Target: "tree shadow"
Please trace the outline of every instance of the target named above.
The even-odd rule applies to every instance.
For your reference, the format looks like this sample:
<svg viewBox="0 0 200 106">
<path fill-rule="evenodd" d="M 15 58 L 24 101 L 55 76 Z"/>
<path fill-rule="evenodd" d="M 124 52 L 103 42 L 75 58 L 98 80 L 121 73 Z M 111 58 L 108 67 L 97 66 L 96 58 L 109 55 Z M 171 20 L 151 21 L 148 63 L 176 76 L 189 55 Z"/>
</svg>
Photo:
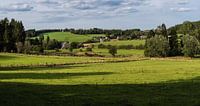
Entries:
<svg viewBox="0 0 200 106">
<path fill-rule="evenodd" d="M 87 67 L 87 65 L 52 65 L 48 66 L 49 65 L 45 66 L 19 66 L 13 67 L 15 66 L 11 67 L 0 67 L 0 71 L 21 71 L 25 70 L 36 71 L 51 70 L 66 69 L 71 69 L 76 68 Z"/>
<path fill-rule="evenodd" d="M 145 84 L 124 84 L 102 85 L 44 85 L 38 84 L 16 83 L 12 83 L 0 82 L 0 106 L 9 106 L 11 105 L 18 106 L 26 105 L 24 106 L 33 106 L 37 105 L 46 106 L 52 105 L 58 106 L 56 105 L 63 106 L 100 106 L 136 106 L 200 106 L 200 77 L 188 80 L 183 80 L 171 81 L 163 83 Z"/>
<path fill-rule="evenodd" d="M 4 60 L 15 59 L 19 57 L 13 56 L 1 55 L 0 56 L 0 60 Z"/>
<path fill-rule="evenodd" d="M 88 76 L 92 76 L 105 75 L 114 74 L 111 72 L 86 72 L 80 73 L 80 72 L 78 73 L 0 73 L 0 78 L 1 80 L 10 79 L 61 79 L 68 78 L 77 77 Z"/>
</svg>

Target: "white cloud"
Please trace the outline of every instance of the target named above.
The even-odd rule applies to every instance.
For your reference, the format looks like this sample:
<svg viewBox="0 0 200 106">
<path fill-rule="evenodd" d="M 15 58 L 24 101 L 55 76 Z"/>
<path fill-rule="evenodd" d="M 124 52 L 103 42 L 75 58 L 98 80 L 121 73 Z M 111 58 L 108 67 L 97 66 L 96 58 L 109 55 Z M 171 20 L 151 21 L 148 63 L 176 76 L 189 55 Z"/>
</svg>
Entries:
<svg viewBox="0 0 200 106">
<path fill-rule="evenodd" d="M 189 12 L 193 10 L 194 9 L 188 8 L 180 7 L 182 8 L 171 8 L 172 11 L 179 12 Z"/>
<path fill-rule="evenodd" d="M 190 3 L 189 2 L 188 0 L 179 0 L 177 3 L 177 4 L 181 5 L 185 5 Z"/>
<path fill-rule="evenodd" d="M 18 12 L 31 11 L 33 8 L 34 7 L 30 5 L 25 3 L 15 3 L 17 4 L 13 4 L 2 6 L 0 7 L 0 11 L 9 12 Z"/>
<path fill-rule="evenodd" d="M 67 24 L 71 22 L 71 26 L 76 23 L 78 26 L 81 21 L 78 20 L 84 20 L 84 23 L 88 22 L 92 20 L 98 21 L 103 24 L 103 20 L 109 20 L 108 23 L 113 21 L 116 18 L 121 18 L 115 23 L 110 23 L 116 25 L 116 23 L 124 21 L 130 21 L 130 23 L 137 19 L 136 23 L 143 18 L 147 18 L 146 21 L 149 20 L 148 17 L 154 17 L 155 20 L 158 18 L 163 22 L 162 18 L 169 17 L 177 17 L 179 21 L 179 17 L 176 16 L 186 12 L 193 15 L 195 11 L 192 10 L 199 10 L 200 4 L 199 6 L 198 0 L 1 0 L 0 9 L 0 18 L 8 17 L 17 19 L 24 20 L 34 26 L 34 23 L 41 24 L 45 25 L 53 23 L 57 23 L 61 24 Z M 199 17 L 198 13 L 195 13 L 195 15 Z M 188 17 L 184 13 L 184 17 Z M 180 14 L 175 13 L 179 12 Z M 153 19 L 152 23 L 154 22 Z"/>
</svg>

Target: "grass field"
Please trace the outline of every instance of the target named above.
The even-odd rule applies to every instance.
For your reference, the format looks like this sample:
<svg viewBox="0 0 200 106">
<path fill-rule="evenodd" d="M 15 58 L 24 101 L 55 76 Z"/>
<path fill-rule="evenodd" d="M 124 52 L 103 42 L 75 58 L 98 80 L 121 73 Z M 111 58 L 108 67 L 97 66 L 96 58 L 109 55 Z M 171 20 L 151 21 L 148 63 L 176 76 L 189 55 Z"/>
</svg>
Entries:
<svg viewBox="0 0 200 106">
<path fill-rule="evenodd" d="M 83 35 L 73 34 L 69 32 L 54 32 L 50 33 L 46 33 L 44 34 L 45 40 L 48 35 L 50 38 L 51 39 L 55 39 L 59 41 L 63 41 L 76 42 L 84 42 L 91 39 L 96 36 L 104 36 L 106 35 L 98 34 L 93 34 Z"/>
<path fill-rule="evenodd" d="M 49 56 L 39 55 L 41 56 L 31 55 L 16 54 L 6 53 L 0 53 L 0 67 L 5 67 L 10 66 L 8 67 L 17 66 L 26 66 L 33 65 L 31 66 L 46 65 L 50 65 L 69 64 L 74 64 L 89 63 L 106 62 L 119 61 L 128 60 L 132 60 L 132 59 L 126 58 L 114 58 L 110 57 L 106 58 L 100 57 L 82 57 L 64 56 Z M 134 57 L 133 60 L 138 59 Z"/>
<path fill-rule="evenodd" d="M 70 65 L 58 67 L 27 68 L 23 69 L 0 69 L 0 105 L 4 106 L 9 105 L 30 105 L 61 105 L 65 106 L 74 105 L 78 106 L 83 105 L 87 106 L 90 105 L 101 105 L 105 106 L 118 105 L 122 106 L 126 105 L 141 106 L 196 106 L 200 106 L 200 76 L 200 59 L 189 59 L 185 58 L 177 59 L 162 59 L 158 58 L 152 59 L 147 59 L 149 58 L 127 62 L 107 63 L 90 63 Z M 34 64 L 26 60 L 34 61 L 36 63 L 43 61 L 51 61 L 57 63 L 65 61 L 66 62 L 83 62 L 88 61 L 83 57 L 51 57 L 32 56 L 9 54 L 0 54 L 0 64 L 5 66 L 8 64 L 14 64 L 17 62 L 27 61 L 28 62 L 23 64 Z M 87 58 L 90 60 L 97 60 L 102 58 Z M 60 58 L 57 61 L 56 58 Z"/>
<path fill-rule="evenodd" d="M 144 45 L 145 44 L 145 40 L 125 40 L 123 41 L 113 40 L 108 42 L 104 42 L 101 44 L 110 45 L 116 46 L 123 45 L 135 45 L 133 46 L 140 45 Z M 98 45 L 101 43 L 94 43 L 94 45 Z"/>
<path fill-rule="evenodd" d="M 144 50 L 138 50 L 134 49 L 128 50 L 122 49 L 118 49 L 117 52 L 117 56 L 144 56 Z M 112 56 L 108 51 L 108 49 L 100 49 L 94 48 L 93 51 L 95 53 L 99 54 L 99 55 Z"/>
</svg>

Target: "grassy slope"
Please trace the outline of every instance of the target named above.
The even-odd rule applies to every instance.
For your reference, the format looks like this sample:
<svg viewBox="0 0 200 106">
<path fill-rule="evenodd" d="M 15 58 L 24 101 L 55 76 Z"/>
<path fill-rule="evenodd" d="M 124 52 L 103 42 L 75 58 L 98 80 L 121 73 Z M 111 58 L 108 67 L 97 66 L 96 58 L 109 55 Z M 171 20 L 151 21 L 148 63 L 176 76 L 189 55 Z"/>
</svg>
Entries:
<svg viewBox="0 0 200 106">
<path fill-rule="evenodd" d="M 187 60 L 186 59 L 180 60 L 157 59 L 155 60 L 144 60 L 131 62 L 115 63 L 105 63 L 91 64 L 73 65 L 64 67 L 50 68 L 37 68 L 33 69 L 9 70 L 0 70 L 0 105 L 32 105 L 36 104 L 47 105 L 100 105 L 98 104 L 107 105 L 126 105 L 147 106 L 151 105 L 153 106 L 157 105 L 168 106 L 175 106 L 179 105 L 184 106 L 189 106 L 194 105 L 198 106 L 200 103 L 199 97 L 200 99 L 200 83 L 199 79 L 200 73 L 199 59 Z M 16 61 L 16 59 L 11 60 L 9 62 Z M 77 59 L 73 61 L 81 61 Z"/>
<path fill-rule="evenodd" d="M 99 34 L 95 34 L 81 35 L 73 34 L 69 32 L 55 32 L 51 33 L 45 33 L 44 35 L 46 40 L 47 35 L 48 37 L 49 35 L 50 39 L 55 39 L 60 41 L 64 41 L 77 42 L 82 42 L 86 41 L 90 39 L 92 39 L 92 37 L 97 36 L 104 36 L 106 35 Z"/>
</svg>

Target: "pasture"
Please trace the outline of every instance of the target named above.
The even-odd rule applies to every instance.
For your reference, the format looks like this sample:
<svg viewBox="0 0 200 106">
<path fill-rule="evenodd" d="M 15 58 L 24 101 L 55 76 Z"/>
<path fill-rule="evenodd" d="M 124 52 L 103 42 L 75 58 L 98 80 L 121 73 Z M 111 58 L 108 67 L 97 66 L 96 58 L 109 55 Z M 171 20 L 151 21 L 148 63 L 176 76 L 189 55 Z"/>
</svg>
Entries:
<svg viewBox="0 0 200 106">
<path fill-rule="evenodd" d="M 140 45 L 144 45 L 145 44 L 145 40 L 125 40 L 121 41 L 117 40 L 112 40 L 108 42 L 98 43 L 94 43 L 94 45 L 104 44 L 105 45 L 119 46 L 122 45 L 134 45 L 135 46 Z"/>
<path fill-rule="evenodd" d="M 118 49 L 116 57 L 117 56 L 143 56 L 144 54 L 144 50 L 138 50 L 134 49 L 128 50 L 122 49 Z M 112 55 L 108 53 L 108 49 L 99 49 L 95 48 L 94 47 L 93 52 L 98 54 L 101 55 L 107 56 L 111 56 Z"/>
<path fill-rule="evenodd" d="M 199 78 L 200 74 L 200 59 L 180 58 L 168 58 L 164 59 L 160 58 L 141 58 L 129 57 L 129 62 L 125 61 L 124 57 L 122 61 L 118 58 L 78 57 L 68 57 L 24 55 L 1 53 L 0 56 L 0 64 L 5 67 L 0 69 L 0 105 L 4 106 L 17 105 L 51 105 L 74 105 L 78 106 L 83 105 L 102 105 L 107 106 L 115 105 L 152 106 L 175 106 L 179 105 L 184 106 L 196 106 L 200 105 L 200 82 Z M 53 67 L 10 68 L 10 64 L 14 65 L 17 64 L 24 64 L 28 65 L 41 63 L 39 62 L 62 63 L 78 63 L 59 66 L 56 65 Z M 111 60 L 113 61 L 106 61 Z"/>
<path fill-rule="evenodd" d="M 84 42 L 91 39 L 96 36 L 106 36 L 102 34 L 93 34 L 81 35 L 75 34 L 68 32 L 52 32 L 50 33 L 45 33 L 44 36 L 46 40 L 47 36 L 51 37 L 49 38 L 51 39 L 55 39 L 59 41 L 63 41 L 76 42 Z"/>
</svg>

